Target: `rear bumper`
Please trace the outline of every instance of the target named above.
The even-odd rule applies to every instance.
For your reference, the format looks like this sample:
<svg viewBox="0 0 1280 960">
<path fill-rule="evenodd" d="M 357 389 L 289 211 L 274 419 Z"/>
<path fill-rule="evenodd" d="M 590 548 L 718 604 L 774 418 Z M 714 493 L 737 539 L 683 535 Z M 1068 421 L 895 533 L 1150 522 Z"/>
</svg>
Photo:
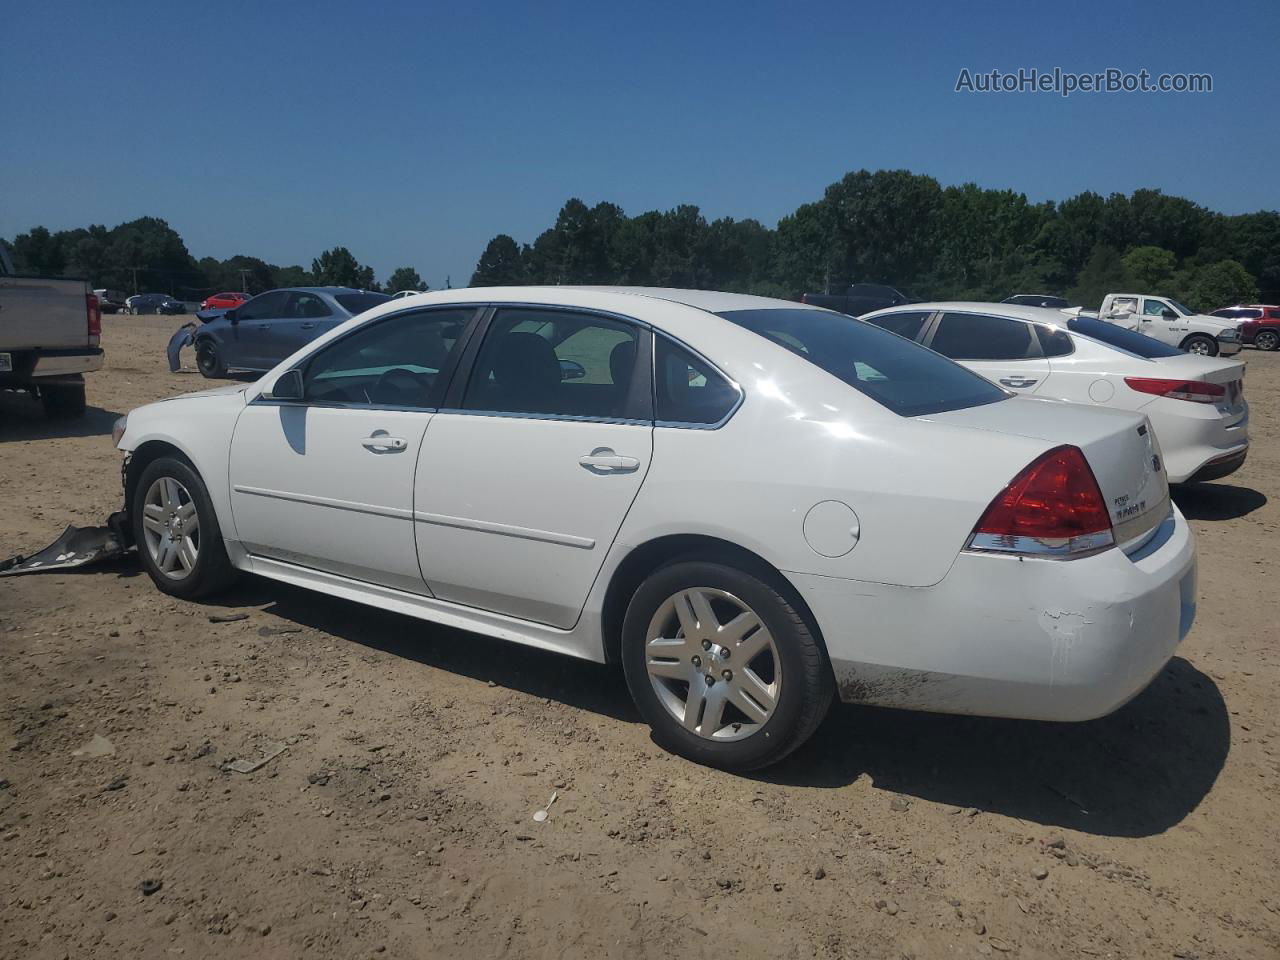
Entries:
<svg viewBox="0 0 1280 960">
<path fill-rule="evenodd" d="M 1170 483 L 1196 482 L 1225 476 L 1237 469 L 1243 463 L 1249 447 L 1249 410 L 1246 404 L 1242 415 L 1234 422 L 1230 422 L 1214 406 L 1164 398 L 1158 398 L 1142 409 L 1152 422 L 1161 450 Z M 1219 470 L 1214 477 L 1208 476 L 1211 468 Z"/>
<path fill-rule="evenodd" d="M 34 380 L 49 380 L 77 375 L 101 369 L 104 361 L 103 349 L 95 348 L 21 350 L 11 352 L 13 368 L 12 372 L 0 373 L 0 386 L 22 386 Z"/>
<path fill-rule="evenodd" d="M 1248 454 L 1248 442 L 1243 447 L 1235 451 L 1215 457 L 1203 465 L 1184 482 L 1193 483 L 1206 482 L 1222 478 L 1235 472 L 1243 466 Z"/>
<path fill-rule="evenodd" d="M 895 587 L 809 575 L 787 574 L 809 604 L 824 635 L 842 700 L 929 711 L 1059 721 L 1088 720 L 1111 712 L 1142 691 L 1168 661 L 1194 621 L 1196 602 L 1196 561 L 1192 531 L 1174 506 L 1151 540 L 1131 557 L 1116 549 L 1069 562 L 962 553 L 943 582 L 928 588 Z"/>
</svg>

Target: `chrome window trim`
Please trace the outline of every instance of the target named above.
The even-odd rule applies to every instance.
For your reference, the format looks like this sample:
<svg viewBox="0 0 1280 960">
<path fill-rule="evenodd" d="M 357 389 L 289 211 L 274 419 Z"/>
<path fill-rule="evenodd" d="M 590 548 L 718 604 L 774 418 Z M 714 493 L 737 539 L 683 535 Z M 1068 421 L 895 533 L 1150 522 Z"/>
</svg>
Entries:
<svg viewBox="0 0 1280 960">
<path fill-rule="evenodd" d="M 325 409 L 344 409 L 368 411 L 423 413 L 435 413 L 441 410 L 437 407 L 425 407 L 385 404 L 327 401 L 323 402 L 279 399 L 259 395 L 250 401 L 248 405 L 255 405 Z"/>
<path fill-rule="evenodd" d="M 653 426 L 653 421 L 648 419 L 559 414 L 531 412 L 476 410 L 466 408 L 442 407 L 434 411 L 441 414 L 451 414 L 467 416 L 494 417 L 502 417 L 516 419 L 612 424 L 623 425 Z"/>
</svg>

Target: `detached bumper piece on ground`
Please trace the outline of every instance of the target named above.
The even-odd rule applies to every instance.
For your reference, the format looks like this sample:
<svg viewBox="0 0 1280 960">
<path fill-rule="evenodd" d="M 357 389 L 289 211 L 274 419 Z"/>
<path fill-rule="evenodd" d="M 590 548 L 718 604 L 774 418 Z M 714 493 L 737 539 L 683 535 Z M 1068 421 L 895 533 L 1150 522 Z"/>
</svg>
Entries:
<svg viewBox="0 0 1280 960">
<path fill-rule="evenodd" d="M 82 567 L 119 558 L 127 552 L 131 543 L 126 531 L 123 513 L 115 513 L 110 516 L 105 527 L 68 527 L 53 543 L 31 556 L 19 555 L 0 561 L 0 576 L 13 576 Z"/>
</svg>

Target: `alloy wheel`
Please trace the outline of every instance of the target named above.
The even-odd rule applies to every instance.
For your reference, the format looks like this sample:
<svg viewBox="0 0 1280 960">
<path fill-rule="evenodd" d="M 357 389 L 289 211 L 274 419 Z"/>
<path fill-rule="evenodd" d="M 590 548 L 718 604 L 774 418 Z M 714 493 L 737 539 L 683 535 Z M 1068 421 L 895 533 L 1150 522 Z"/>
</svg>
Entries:
<svg viewBox="0 0 1280 960">
<path fill-rule="evenodd" d="M 1209 343 L 1202 339 L 1195 339 L 1188 346 L 1188 352 L 1192 354 L 1206 356 L 1210 355 L 1211 351 Z"/>
<path fill-rule="evenodd" d="M 156 479 L 149 487 L 143 502 L 142 528 L 146 549 L 157 570 L 171 580 L 181 580 L 190 575 L 198 560 L 201 542 L 199 516 L 192 496 L 184 485 L 172 477 L 163 476 Z"/>
<path fill-rule="evenodd" d="M 782 688 L 782 665 L 774 639 L 759 615 L 735 595 L 715 588 L 697 587 L 680 590 L 660 605 L 651 620 L 646 634 L 645 665 L 652 686 L 662 706 L 689 732 L 705 739 L 724 742 L 744 739 L 758 732 L 774 714 Z"/>
<path fill-rule="evenodd" d="M 1266 351 L 1275 351 L 1280 344 L 1280 335 L 1271 331 L 1264 331 L 1257 334 L 1255 338 L 1255 345 L 1260 349 Z"/>
</svg>

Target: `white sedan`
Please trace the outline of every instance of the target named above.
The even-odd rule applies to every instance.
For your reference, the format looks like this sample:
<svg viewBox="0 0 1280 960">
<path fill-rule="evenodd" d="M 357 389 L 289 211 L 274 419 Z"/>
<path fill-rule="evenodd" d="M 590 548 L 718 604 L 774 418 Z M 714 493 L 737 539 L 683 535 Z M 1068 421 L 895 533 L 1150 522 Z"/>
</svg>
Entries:
<svg viewBox="0 0 1280 960">
<path fill-rule="evenodd" d="M 1186 353 L 1152 338 L 1088 316 L 1065 316 L 1062 311 L 1001 303 L 949 302 L 918 304 L 866 314 L 862 319 L 921 343 L 1012 390 L 1041 397 L 1141 412 L 1150 419 L 1162 449 L 1169 483 L 1210 481 L 1234 473 L 1245 462 L 1249 448 L 1248 407 L 1243 394 L 1244 362 Z"/>
<path fill-rule="evenodd" d="M 372 309 L 310 343 L 259 380 L 147 405 L 117 424 L 117 446 L 126 453 L 126 507 L 144 567 L 161 591 L 184 598 L 207 596 L 244 571 L 393 611 L 589 660 L 621 663 L 638 709 L 664 747 L 697 761 L 735 770 L 761 767 L 785 756 L 812 735 L 833 699 L 937 711 L 1076 721 L 1109 713 L 1142 689 L 1169 659 L 1195 616 L 1195 551 L 1189 526 L 1170 500 L 1155 441 L 1143 415 L 1023 398 L 918 345 L 833 311 L 742 295 L 679 290 L 530 287 L 439 291 Z"/>
</svg>

